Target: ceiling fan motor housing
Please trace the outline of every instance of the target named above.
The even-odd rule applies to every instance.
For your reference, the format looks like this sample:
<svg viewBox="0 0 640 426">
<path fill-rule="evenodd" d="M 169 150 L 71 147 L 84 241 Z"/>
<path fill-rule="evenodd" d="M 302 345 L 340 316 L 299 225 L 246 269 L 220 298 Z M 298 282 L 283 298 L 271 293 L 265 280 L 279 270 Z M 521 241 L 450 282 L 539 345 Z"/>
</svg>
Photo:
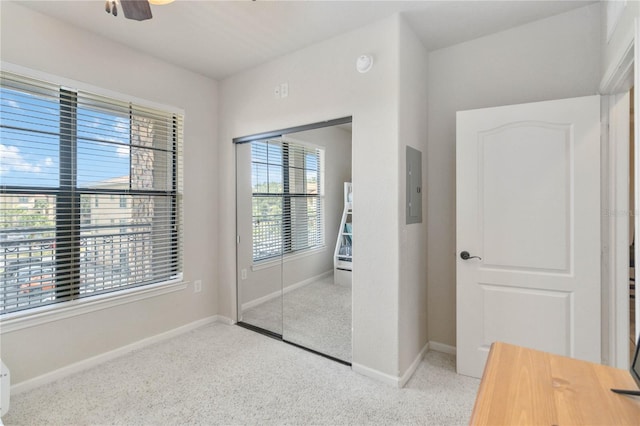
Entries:
<svg viewBox="0 0 640 426">
<path fill-rule="evenodd" d="M 125 16 L 125 18 L 140 21 L 147 20 L 152 18 L 152 14 L 150 6 L 148 0 L 120 0 L 120 3 Z M 115 1 L 114 6 L 115 8 Z"/>
</svg>

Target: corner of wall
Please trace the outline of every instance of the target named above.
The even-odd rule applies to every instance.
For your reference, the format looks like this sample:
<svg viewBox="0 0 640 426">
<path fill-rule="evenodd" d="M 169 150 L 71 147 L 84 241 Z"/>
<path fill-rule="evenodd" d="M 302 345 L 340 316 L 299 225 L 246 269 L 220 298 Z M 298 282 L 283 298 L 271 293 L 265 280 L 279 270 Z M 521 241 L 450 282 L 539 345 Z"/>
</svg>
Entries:
<svg viewBox="0 0 640 426">
<path fill-rule="evenodd" d="M 422 152 L 422 186 L 426 189 L 426 183 L 427 116 L 428 112 L 427 91 L 428 54 L 421 41 L 407 22 L 400 16 L 398 55 L 399 59 L 398 88 L 398 150 L 399 198 L 398 202 L 399 218 L 399 260 L 400 264 L 398 294 L 398 325 L 399 345 L 398 349 L 399 371 L 401 375 L 414 369 L 416 356 L 422 353 L 428 342 L 427 305 L 427 276 L 426 267 L 427 251 L 426 190 L 422 198 L 423 215 L 421 223 L 406 224 L 406 148 L 409 146 Z"/>
</svg>

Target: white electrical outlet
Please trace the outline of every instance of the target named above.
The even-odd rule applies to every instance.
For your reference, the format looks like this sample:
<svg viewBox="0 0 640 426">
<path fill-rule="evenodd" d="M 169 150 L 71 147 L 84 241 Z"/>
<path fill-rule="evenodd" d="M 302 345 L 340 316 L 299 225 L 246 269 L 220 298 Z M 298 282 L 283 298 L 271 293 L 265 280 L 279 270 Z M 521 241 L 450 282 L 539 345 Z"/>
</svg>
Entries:
<svg viewBox="0 0 640 426">
<path fill-rule="evenodd" d="M 198 293 L 202 291 L 202 281 L 200 280 L 196 280 L 194 283 L 194 293 Z"/>
<path fill-rule="evenodd" d="M 288 83 L 285 82 L 280 84 L 280 96 L 281 98 L 285 98 L 288 97 L 289 88 L 288 87 Z"/>
<path fill-rule="evenodd" d="M 247 271 L 246 269 L 242 269 L 241 272 L 241 278 L 242 280 L 246 280 L 247 278 Z"/>
</svg>

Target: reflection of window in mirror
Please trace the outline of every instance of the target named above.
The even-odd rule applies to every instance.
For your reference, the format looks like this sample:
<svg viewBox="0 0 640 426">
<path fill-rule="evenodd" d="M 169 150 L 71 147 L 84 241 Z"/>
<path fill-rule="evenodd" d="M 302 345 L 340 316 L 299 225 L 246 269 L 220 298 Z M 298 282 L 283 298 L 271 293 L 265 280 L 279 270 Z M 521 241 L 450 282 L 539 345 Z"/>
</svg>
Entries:
<svg viewBox="0 0 640 426">
<path fill-rule="evenodd" d="M 236 215 L 238 235 L 237 252 L 237 274 L 238 320 L 240 325 L 306 348 L 347 364 L 351 361 L 351 308 L 352 304 L 351 279 L 340 285 L 335 279 L 336 240 L 342 235 L 351 239 L 350 232 L 341 232 L 346 226 L 341 221 L 345 203 L 344 184 L 351 181 L 351 119 L 340 119 L 317 127 L 303 126 L 280 132 L 269 132 L 271 137 L 260 136 L 236 139 Z M 339 257 L 350 257 L 354 250 L 347 248 L 348 254 Z"/>
<path fill-rule="evenodd" d="M 252 141 L 251 152 L 253 263 L 258 262 L 284 254 L 290 254 L 324 246 L 323 193 L 320 184 L 324 166 L 322 161 L 324 149 L 316 147 L 312 147 L 289 141 L 274 140 Z"/>
</svg>

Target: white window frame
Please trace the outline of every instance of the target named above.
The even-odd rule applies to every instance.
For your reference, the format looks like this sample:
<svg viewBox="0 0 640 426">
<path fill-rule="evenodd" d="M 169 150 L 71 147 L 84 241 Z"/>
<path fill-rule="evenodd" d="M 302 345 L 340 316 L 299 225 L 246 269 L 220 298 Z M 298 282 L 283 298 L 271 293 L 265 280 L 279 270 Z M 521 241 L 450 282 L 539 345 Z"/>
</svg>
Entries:
<svg viewBox="0 0 640 426">
<path fill-rule="evenodd" d="M 11 332 L 93 312 L 160 296 L 166 294 L 186 290 L 189 285 L 189 281 L 184 281 L 183 271 L 180 271 L 174 279 L 138 287 L 124 289 L 102 294 L 4 314 L 0 316 L 0 336 Z M 145 107 L 172 112 L 182 115 L 184 124 L 185 111 L 181 108 L 151 101 L 115 91 L 95 86 L 82 82 L 22 66 L 4 61 L 0 61 L 0 68 L 5 71 L 21 75 L 30 78 L 53 82 L 63 87 L 72 87 L 76 90 L 86 91 L 98 95 L 118 99 L 125 99 L 129 102 Z M 179 192 L 179 200 L 178 213 L 181 217 L 183 213 L 183 193 Z M 181 242 L 178 249 L 182 258 L 184 252 L 183 245 Z M 183 237 L 185 229 L 180 229 Z"/>
</svg>

